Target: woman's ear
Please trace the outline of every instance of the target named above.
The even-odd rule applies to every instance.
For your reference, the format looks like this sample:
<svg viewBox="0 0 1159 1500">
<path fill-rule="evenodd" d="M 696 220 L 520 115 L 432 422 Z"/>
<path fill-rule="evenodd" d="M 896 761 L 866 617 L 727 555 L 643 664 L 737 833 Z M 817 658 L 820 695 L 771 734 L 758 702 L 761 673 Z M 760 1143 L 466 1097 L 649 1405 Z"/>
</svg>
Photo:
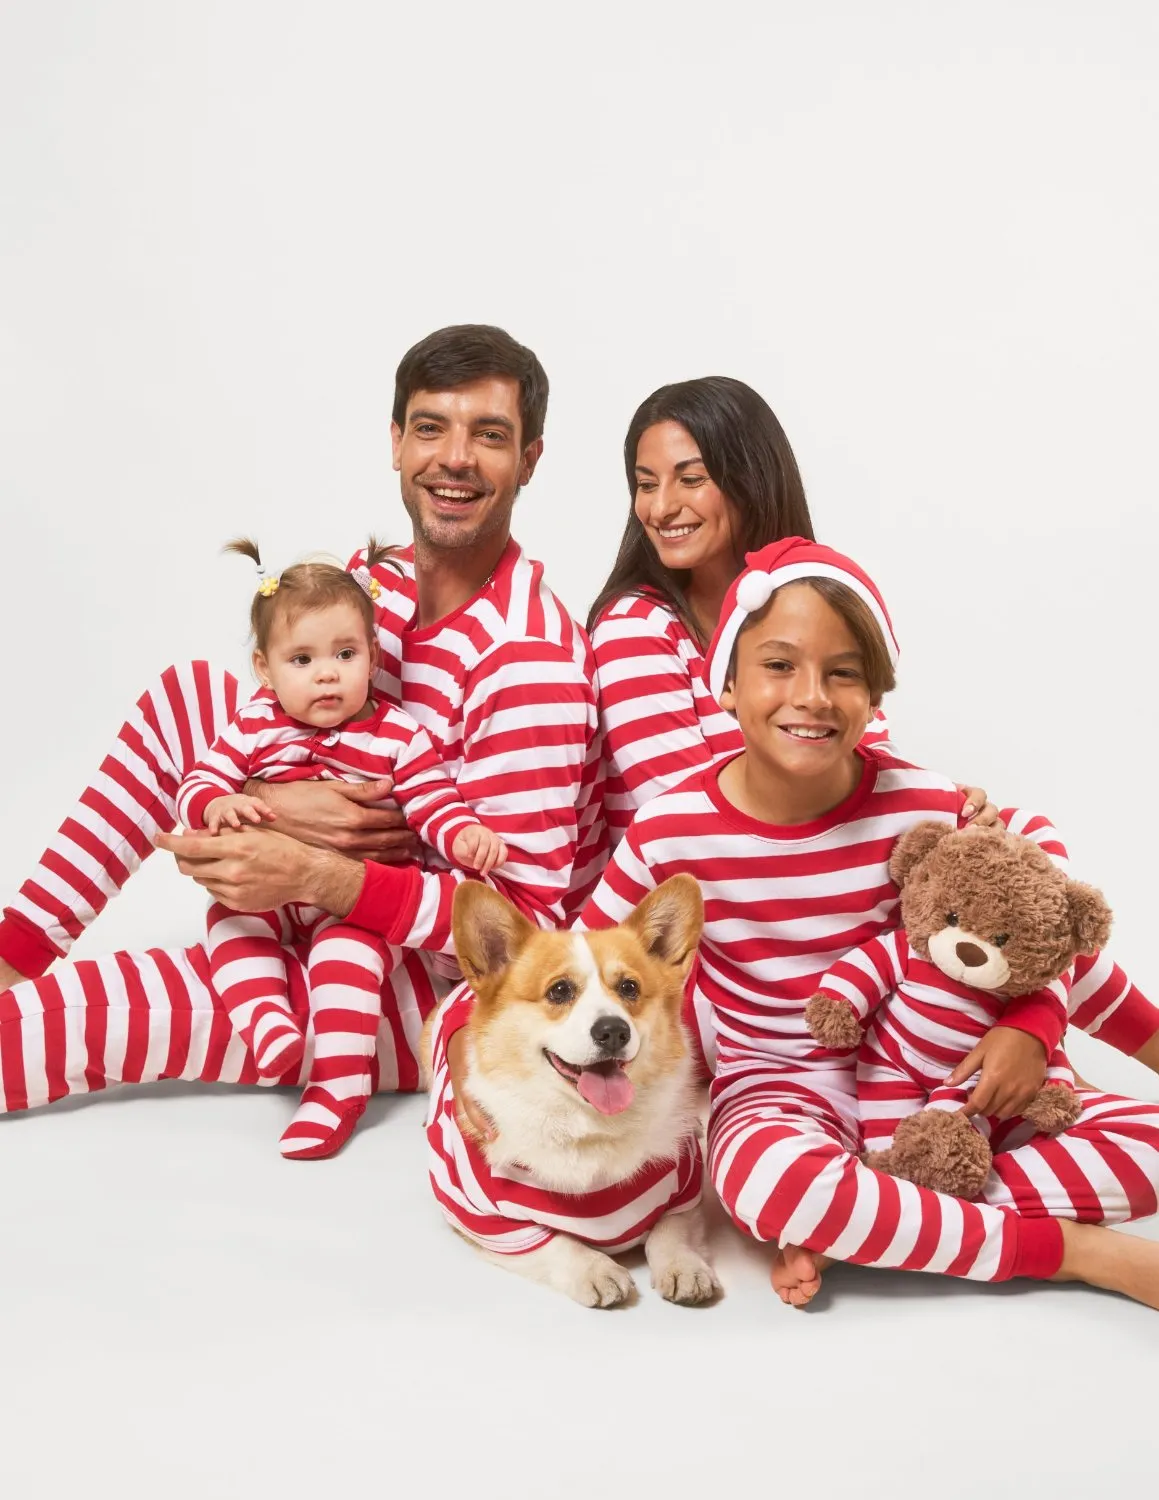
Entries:
<svg viewBox="0 0 1159 1500">
<path fill-rule="evenodd" d="M 251 661 L 252 669 L 264 688 L 270 688 L 271 684 L 266 657 L 261 651 L 255 650 L 252 655 Z"/>
</svg>

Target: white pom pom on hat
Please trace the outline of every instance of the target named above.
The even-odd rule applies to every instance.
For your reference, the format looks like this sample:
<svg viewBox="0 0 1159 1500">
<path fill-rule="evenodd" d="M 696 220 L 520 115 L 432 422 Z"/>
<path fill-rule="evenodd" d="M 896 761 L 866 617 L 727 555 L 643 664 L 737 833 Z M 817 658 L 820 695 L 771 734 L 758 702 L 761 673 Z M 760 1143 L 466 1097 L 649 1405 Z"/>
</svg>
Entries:
<svg viewBox="0 0 1159 1500">
<path fill-rule="evenodd" d="M 737 637 L 749 615 L 763 610 L 776 590 L 790 583 L 823 576 L 844 584 L 867 605 L 881 630 L 891 662 L 896 666 L 900 652 L 885 604 L 875 584 L 854 561 L 832 549 L 800 537 L 791 536 L 746 556 L 746 567 L 730 587 L 722 607 L 719 623 L 705 657 L 710 690 L 718 702 L 723 691 L 728 666 Z"/>
</svg>

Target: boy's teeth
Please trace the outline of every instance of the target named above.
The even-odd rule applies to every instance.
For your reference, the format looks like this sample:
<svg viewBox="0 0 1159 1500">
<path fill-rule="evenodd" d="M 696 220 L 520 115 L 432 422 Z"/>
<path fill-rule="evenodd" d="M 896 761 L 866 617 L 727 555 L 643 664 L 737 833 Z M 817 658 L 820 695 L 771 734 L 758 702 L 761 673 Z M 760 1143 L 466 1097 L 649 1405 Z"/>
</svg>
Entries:
<svg viewBox="0 0 1159 1500">
<path fill-rule="evenodd" d="M 787 732 L 796 737 L 811 739 L 820 739 L 827 738 L 831 732 L 827 729 L 809 729 L 793 727 L 788 727 Z"/>
</svg>

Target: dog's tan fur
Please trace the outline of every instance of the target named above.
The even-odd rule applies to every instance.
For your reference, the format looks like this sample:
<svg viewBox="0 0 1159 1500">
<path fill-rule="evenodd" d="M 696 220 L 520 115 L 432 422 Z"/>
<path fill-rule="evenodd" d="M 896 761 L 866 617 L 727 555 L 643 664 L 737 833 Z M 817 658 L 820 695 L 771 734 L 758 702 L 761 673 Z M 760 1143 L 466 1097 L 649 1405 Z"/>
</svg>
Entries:
<svg viewBox="0 0 1159 1500">
<path fill-rule="evenodd" d="M 460 1083 L 493 1120 L 497 1138 L 482 1143 L 461 1109 L 458 1118 L 496 1170 L 519 1162 L 550 1190 L 580 1194 L 632 1178 L 648 1161 L 675 1157 L 681 1141 L 698 1129 L 689 1045 L 680 1018 L 684 986 L 703 926 L 702 897 L 692 877 L 678 875 L 652 892 L 619 927 L 585 934 L 540 931 L 494 890 L 475 881 L 462 884 L 456 892 L 452 921 L 458 961 L 477 998 L 464 1034 L 465 1071 Z M 635 1089 L 631 1105 L 616 1114 L 599 1114 L 548 1061 L 545 1048 L 578 1065 L 591 1060 L 580 1055 L 588 1017 L 595 1010 L 624 1017 L 632 1030 L 626 1071 Z M 525 1256 L 490 1256 L 506 1267 L 551 1284 L 589 1305 L 612 1306 L 632 1294 L 631 1276 L 606 1255 L 562 1234 Z M 704 1301 L 720 1289 L 704 1256 L 700 1213 L 669 1214 L 653 1228 L 645 1247 L 655 1284 L 671 1301 Z M 575 1001 L 561 1004 L 547 997 L 561 983 L 575 991 Z M 423 1038 L 424 1065 L 429 1082 L 430 1024 Z M 639 995 L 625 1000 L 619 986 L 634 981 Z"/>
</svg>

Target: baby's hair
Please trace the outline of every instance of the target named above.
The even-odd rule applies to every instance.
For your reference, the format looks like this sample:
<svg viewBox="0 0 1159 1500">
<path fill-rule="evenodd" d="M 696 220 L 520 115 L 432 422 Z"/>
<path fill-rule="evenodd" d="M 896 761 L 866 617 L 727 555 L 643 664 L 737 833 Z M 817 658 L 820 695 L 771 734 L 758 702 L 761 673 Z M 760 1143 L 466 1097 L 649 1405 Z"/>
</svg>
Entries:
<svg viewBox="0 0 1159 1500">
<path fill-rule="evenodd" d="M 307 612 L 327 607 L 338 602 L 347 602 L 357 608 L 365 625 L 369 642 L 375 639 L 375 619 L 372 599 L 354 574 L 329 561 L 306 561 L 290 566 L 274 580 L 275 587 L 255 592 L 250 613 L 250 626 L 256 649 L 264 655 L 274 623 L 279 619 L 290 622 Z M 382 563 L 398 568 L 393 556 L 398 548 L 381 543 L 372 535 L 368 541 L 364 566 L 367 571 Z M 263 572 L 263 565 L 257 544 L 250 538 L 240 537 L 227 542 L 222 550 L 249 558 Z"/>
</svg>

